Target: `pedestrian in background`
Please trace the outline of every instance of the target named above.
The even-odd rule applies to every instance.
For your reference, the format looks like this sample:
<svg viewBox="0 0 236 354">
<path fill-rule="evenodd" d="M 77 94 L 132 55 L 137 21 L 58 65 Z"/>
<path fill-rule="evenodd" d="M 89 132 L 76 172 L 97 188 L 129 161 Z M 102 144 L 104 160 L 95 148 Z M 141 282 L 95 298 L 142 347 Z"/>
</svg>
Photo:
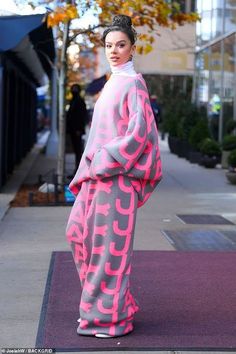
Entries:
<svg viewBox="0 0 236 354">
<path fill-rule="evenodd" d="M 161 124 L 161 117 L 162 119 L 161 112 L 161 108 L 157 101 L 157 96 L 155 95 L 151 95 L 150 99 L 151 105 L 153 112 L 154 116 L 157 126 L 158 129 L 159 127 L 160 122 Z"/>
<path fill-rule="evenodd" d="M 81 87 L 77 84 L 73 84 L 71 87 L 71 91 L 72 97 L 66 117 L 66 121 L 67 133 L 69 134 L 71 141 L 73 151 L 75 155 L 75 173 L 79 165 L 84 149 L 84 145 L 83 136 L 85 133 L 85 128 L 87 123 L 88 117 L 87 111 L 86 104 L 84 100 L 80 95 L 81 91 Z"/>
<path fill-rule="evenodd" d="M 209 102 L 209 107 L 210 125 L 210 131 L 212 136 L 214 140 L 218 141 L 219 137 L 219 123 L 221 107 L 221 100 L 219 95 L 218 94 L 214 94 Z"/>
<path fill-rule="evenodd" d="M 72 192 L 77 196 L 68 221 L 67 230 L 67 239 L 71 246 L 82 289 L 82 294 L 80 300 L 80 323 L 76 333 L 83 335 L 92 335 L 102 338 L 121 336 L 130 333 L 133 329 L 134 316 L 139 307 L 131 291 L 129 279 L 131 268 L 135 224 L 137 208 L 142 206 L 150 196 L 161 178 L 161 164 L 158 143 L 158 133 L 146 85 L 142 75 L 135 72 L 132 59 L 135 49 L 136 32 L 132 26 L 131 18 L 124 15 L 119 15 L 114 17 L 112 24 L 104 31 L 103 38 L 107 58 L 111 67 L 112 74 L 95 105 L 91 127 L 86 147 L 78 170 L 69 187 Z"/>
</svg>

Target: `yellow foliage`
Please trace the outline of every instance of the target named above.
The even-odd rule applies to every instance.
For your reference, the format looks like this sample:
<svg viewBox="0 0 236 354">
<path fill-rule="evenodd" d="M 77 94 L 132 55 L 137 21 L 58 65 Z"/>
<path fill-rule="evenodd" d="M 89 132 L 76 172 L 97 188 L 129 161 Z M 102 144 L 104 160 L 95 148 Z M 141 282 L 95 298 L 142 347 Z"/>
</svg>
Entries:
<svg viewBox="0 0 236 354">
<path fill-rule="evenodd" d="M 139 45 L 137 45 L 136 48 L 136 52 L 139 54 L 143 54 L 143 46 Z"/>
<path fill-rule="evenodd" d="M 182 25 L 186 23 L 193 23 L 199 21 L 201 17 L 196 13 L 181 13 L 180 6 L 177 1 L 170 2 L 165 0 L 124 0 L 126 1 L 118 0 L 95 0 L 101 10 L 99 14 L 99 20 L 101 24 L 107 23 L 111 22 L 112 17 L 117 14 L 125 14 L 131 16 L 133 24 L 136 28 L 144 25 L 149 33 L 159 35 L 158 30 L 158 26 L 170 28 L 174 30 L 178 25 Z M 139 40 L 143 42 L 143 44 L 137 46 L 137 52 L 140 54 L 149 53 L 152 49 L 152 45 L 154 41 L 154 37 L 146 33 L 144 34 L 139 34 Z"/>
<path fill-rule="evenodd" d="M 47 26 L 49 27 L 53 27 L 57 25 L 62 22 L 65 23 L 69 21 L 78 17 L 78 14 L 77 9 L 75 5 L 67 5 L 64 7 L 57 7 L 54 11 L 54 12 L 49 13 L 47 17 Z"/>
<path fill-rule="evenodd" d="M 152 45 L 154 41 L 154 36 L 149 34 L 159 35 L 158 30 L 158 26 L 170 28 L 174 30 L 177 25 L 183 25 L 186 23 L 194 23 L 201 20 L 197 13 L 182 13 L 178 1 L 154 0 L 87 0 L 85 6 L 87 11 L 90 7 L 95 9 L 100 9 L 100 11 L 96 10 L 98 15 L 101 26 L 111 22 L 113 16 L 117 14 L 124 14 L 132 17 L 132 21 L 135 28 L 142 26 L 146 27 L 147 33 L 139 35 L 139 40 L 144 43 L 137 45 L 137 52 L 140 54 L 149 53 L 152 49 Z M 65 23 L 79 16 L 78 15 L 76 5 L 67 4 L 67 5 L 57 7 L 55 10 L 47 15 L 47 25 L 50 27 L 56 26 L 60 23 Z M 98 33 L 92 29 L 89 29 L 87 33 L 88 38 L 95 46 L 100 45 L 100 41 Z"/>
<path fill-rule="evenodd" d="M 152 45 L 147 43 L 144 47 L 143 52 L 145 54 L 147 54 L 152 51 L 153 47 L 152 49 Z"/>
<path fill-rule="evenodd" d="M 76 6 L 72 5 L 67 5 L 66 8 L 66 14 L 70 20 L 72 19 L 76 19 L 74 18 L 78 17 L 78 14 Z"/>
</svg>

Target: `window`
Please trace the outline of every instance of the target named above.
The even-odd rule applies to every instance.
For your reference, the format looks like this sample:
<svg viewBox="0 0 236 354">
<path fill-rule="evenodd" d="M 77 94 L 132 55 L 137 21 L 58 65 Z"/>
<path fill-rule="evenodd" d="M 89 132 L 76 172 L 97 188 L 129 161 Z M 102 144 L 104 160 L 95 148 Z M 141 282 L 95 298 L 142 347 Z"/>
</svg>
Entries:
<svg viewBox="0 0 236 354">
<path fill-rule="evenodd" d="M 171 4 L 172 3 L 174 2 L 179 4 L 180 5 L 180 9 L 182 12 L 186 12 L 186 1 L 188 0 L 171 0 Z"/>
<path fill-rule="evenodd" d="M 197 100 L 198 104 L 202 106 L 203 104 L 206 108 L 209 98 L 209 49 L 206 49 L 198 53 L 196 63 L 197 76 L 196 89 Z"/>
<path fill-rule="evenodd" d="M 226 129 L 228 121 L 234 117 L 235 83 L 235 53 L 234 51 L 236 39 L 235 35 L 232 35 L 224 39 L 224 74 L 223 97 L 223 134 L 227 133 Z"/>
<path fill-rule="evenodd" d="M 195 12 L 196 10 L 196 0 L 191 0 L 191 7 L 190 8 L 191 12 Z"/>
<path fill-rule="evenodd" d="M 236 15 L 236 4 L 235 0 L 226 0 L 225 15 L 225 31 L 226 33 L 233 30 L 236 30 L 236 21 L 235 23 Z"/>
</svg>

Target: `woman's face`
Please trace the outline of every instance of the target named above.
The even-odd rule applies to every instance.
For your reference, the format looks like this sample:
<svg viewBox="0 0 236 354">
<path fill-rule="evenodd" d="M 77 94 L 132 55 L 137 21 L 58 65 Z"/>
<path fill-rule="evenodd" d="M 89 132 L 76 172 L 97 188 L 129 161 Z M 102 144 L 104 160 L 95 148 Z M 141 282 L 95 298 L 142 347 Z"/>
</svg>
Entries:
<svg viewBox="0 0 236 354">
<path fill-rule="evenodd" d="M 130 40 L 126 34 L 122 32 L 118 31 L 112 31 L 107 34 L 107 35 L 105 39 L 105 50 L 106 56 L 108 61 L 111 66 L 116 66 L 124 64 L 129 61 L 135 50 L 135 45 L 132 45 Z"/>
</svg>

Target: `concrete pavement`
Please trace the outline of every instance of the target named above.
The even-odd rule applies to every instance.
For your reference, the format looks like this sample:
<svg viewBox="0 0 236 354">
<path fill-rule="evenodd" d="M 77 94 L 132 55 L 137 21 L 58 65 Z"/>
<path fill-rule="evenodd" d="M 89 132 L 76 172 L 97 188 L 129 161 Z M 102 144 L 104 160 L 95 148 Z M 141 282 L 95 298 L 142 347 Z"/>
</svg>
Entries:
<svg viewBox="0 0 236 354">
<path fill-rule="evenodd" d="M 0 344 L 1 348 L 10 347 L 29 348 L 34 347 L 51 254 L 52 251 L 58 251 L 69 250 L 65 237 L 65 227 L 71 207 L 41 207 L 9 208 L 9 202 L 23 180 L 33 180 L 43 165 L 44 169 L 52 167 L 53 161 L 38 153 L 40 147 L 36 147 L 19 168 L 19 178 L 16 171 L 13 178 L 0 194 L 0 241 L 1 285 L 0 295 L 2 300 L 0 306 Z M 221 169 L 206 169 L 200 166 L 192 164 L 169 153 L 166 141 L 160 141 L 163 162 L 164 178 L 145 206 L 138 211 L 134 248 L 138 250 L 175 250 L 160 230 L 167 229 L 172 230 L 176 229 L 199 228 L 199 225 L 185 225 L 177 218 L 176 214 L 184 213 L 209 214 L 219 214 L 236 223 L 236 186 L 229 185 L 225 177 L 225 171 Z M 219 230 L 222 226 L 224 229 L 235 230 L 235 225 L 216 226 Z M 204 229 L 216 228 L 214 225 L 204 225 Z"/>
</svg>

